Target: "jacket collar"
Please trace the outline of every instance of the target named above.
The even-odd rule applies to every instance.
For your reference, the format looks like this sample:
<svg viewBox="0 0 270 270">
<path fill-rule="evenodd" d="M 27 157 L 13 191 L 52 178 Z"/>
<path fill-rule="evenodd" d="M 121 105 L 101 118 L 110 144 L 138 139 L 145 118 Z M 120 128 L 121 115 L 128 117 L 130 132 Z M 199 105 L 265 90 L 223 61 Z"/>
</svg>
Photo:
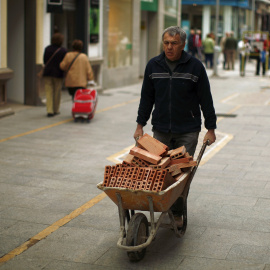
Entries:
<svg viewBox="0 0 270 270">
<path fill-rule="evenodd" d="M 192 56 L 183 50 L 180 58 L 179 64 L 182 64 L 188 62 L 191 57 Z M 157 55 L 156 61 L 160 64 L 165 64 L 165 52 L 163 51 L 158 57 Z"/>
</svg>

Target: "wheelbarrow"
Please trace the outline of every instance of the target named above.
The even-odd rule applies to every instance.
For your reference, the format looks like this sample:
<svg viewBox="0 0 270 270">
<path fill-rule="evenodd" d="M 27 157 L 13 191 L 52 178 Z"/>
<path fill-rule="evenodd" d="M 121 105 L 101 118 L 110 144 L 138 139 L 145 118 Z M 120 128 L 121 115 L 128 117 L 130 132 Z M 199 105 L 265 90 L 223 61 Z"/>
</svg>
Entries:
<svg viewBox="0 0 270 270">
<path fill-rule="evenodd" d="M 187 225 L 187 199 L 190 185 L 198 167 L 208 142 L 203 144 L 197 159 L 197 165 L 184 173 L 180 179 L 163 191 L 157 192 L 142 190 L 131 190 L 126 188 L 112 187 L 105 187 L 102 185 L 103 181 L 96 186 L 105 192 L 112 201 L 118 206 L 120 225 L 120 236 L 116 246 L 126 251 L 130 261 L 136 262 L 144 258 L 147 246 L 149 246 L 154 239 L 159 228 L 162 227 L 173 229 L 177 237 L 182 237 L 185 233 Z M 170 208 L 179 197 L 182 202 L 183 207 L 182 212 L 183 224 L 180 228 L 176 226 L 175 220 L 172 212 Z M 135 213 L 135 210 L 142 211 L 150 211 L 150 223 L 145 214 L 141 212 Z M 168 214 L 170 220 L 170 224 L 163 223 L 164 217 Z M 161 212 L 159 218 L 155 222 L 154 212 Z M 128 226 L 126 230 L 126 220 Z"/>
</svg>

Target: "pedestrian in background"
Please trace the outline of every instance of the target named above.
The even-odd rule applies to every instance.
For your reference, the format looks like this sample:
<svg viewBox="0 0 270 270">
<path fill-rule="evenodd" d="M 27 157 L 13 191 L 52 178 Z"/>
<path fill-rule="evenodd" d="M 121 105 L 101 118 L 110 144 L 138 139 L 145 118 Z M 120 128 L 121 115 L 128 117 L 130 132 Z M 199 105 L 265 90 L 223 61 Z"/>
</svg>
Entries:
<svg viewBox="0 0 270 270">
<path fill-rule="evenodd" d="M 226 37 L 225 45 L 225 49 L 227 65 L 227 70 L 231 70 L 230 69 L 234 70 L 234 66 L 236 54 L 237 46 L 237 41 L 235 37 L 233 32 L 232 31 L 227 39 Z"/>
<path fill-rule="evenodd" d="M 229 33 L 227 32 L 226 31 L 225 36 L 222 37 L 220 41 L 220 45 L 221 51 L 223 54 L 223 68 L 225 71 L 226 67 L 226 62 L 227 64 L 226 59 L 225 44 L 226 39 L 229 37 Z"/>
<path fill-rule="evenodd" d="M 211 34 L 207 34 L 207 36 L 205 40 L 204 39 L 202 44 L 204 49 L 205 61 L 206 68 L 208 68 L 208 62 L 209 64 L 209 68 L 213 69 L 213 58 L 214 52 L 215 42 L 211 36 Z"/>
<path fill-rule="evenodd" d="M 63 39 L 64 41 L 64 36 L 60 33 L 54 33 L 51 39 L 51 45 L 47 46 L 44 51 L 43 60 L 45 65 L 43 75 L 46 97 L 46 102 L 47 116 L 50 117 L 60 113 L 59 108 L 60 110 L 61 93 L 62 83 L 64 74 L 63 73 L 59 66 L 60 63 L 63 59 L 67 52 L 66 48 L 62 47 Z"/>
<path fill-rule="evenodd" d="M 202 63 L 197 59 L 184 51 L 186 39 L 186 34 L 183 29 L 177 26 L 172 26 L 164 30 L 162 37 L 163 45 L 163 52 L 149 61 L 146 67 L 141 92 L 141 97 L 138 110 L 137 125 L 134 135 L 135 141 L 144 134 L 143 128 L 149 119 L 152 111 L 152 116 L 153 136 L 171 149 L 175 149 L 184 145 L 188 153 L 193 156 L 195 152 L 201 127 L 202 120 L 201 115 L 201 109 L 205 120 L 205 126 L 208 131 L 205 135 L 203 141 L 209 141 L 210 145 L 215 142 L 216 116 L 211 93 L 208 77 L 205 69 Z M 180 197 L 171 208 L 178 227 L 181 227 L 183 211 L 182 199 Z"/>
<path fill-rule="evenodd" d="M 193 56 L 197 55 L 196 54 L 197 49 L 196 48 L 194 43 L 195 41 L 195 33 L 194 29 L 191 29 L 190 32 L 188 39 L 188 52 Z"/>
<path fill-rule="evenodd" d="M 202 47 L 201 34 L 201 30 L 197 29 L 199 30 L 196 30 L 196 33 L 194 39 L 194 44 L 196 48 L 197 59 L 198 58 L 200 60 L 202 60 Z"/>
<path fill-rule="evenodd" d="M 94 78 L 92 68 L 89 61 L 88 56 L 84 53 L 82 53 L 83 46 L 83 42 L 80 40 L 74 40 L 72 44 L 72 51 L 67 53 L 64 58 L 60 65 L 61 69 L 66 72 L 65 79 L 65 85 L 67 88 L 70 95 L 72 96 L 73 101 L 75 93 L 78 89 L 83 89 L 87 88 L 88 81 L 93 80 Z"/>
<path fill-rule="evenodd" d="M 244 40 L 240 40 L 238 43 L 239 56 L 240 66 L 240 76 L 245 76 L 245 67 L 248 56 L 249 57 L 251 49 L 251 46 L 247 38 L 244 38 Z"/>
</svg>

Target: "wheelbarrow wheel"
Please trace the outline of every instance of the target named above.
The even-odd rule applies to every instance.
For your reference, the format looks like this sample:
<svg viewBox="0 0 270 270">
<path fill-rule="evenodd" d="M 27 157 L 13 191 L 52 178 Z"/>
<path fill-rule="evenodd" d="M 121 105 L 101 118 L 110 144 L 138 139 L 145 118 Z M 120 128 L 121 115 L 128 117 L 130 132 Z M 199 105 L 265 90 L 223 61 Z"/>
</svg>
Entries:
<svg viewBox="0 0 270 270">
<path fill-rule="evenodd" d="M 145 215 L 141 213 L 137 213 L 131 217 L 128 227 L 126 241 L 126 245 L 129 246 L 137 246 L 141 244 L 145 243 L 149 235 L 148 221 Z M 129 260 L 135 262 L 135 261 L 139 261 L 144 258 L 146 250 L 146 248 L 143 249 L 139 251 L 128 251 L 127 254 L 129 258 Z"/>
</svg>

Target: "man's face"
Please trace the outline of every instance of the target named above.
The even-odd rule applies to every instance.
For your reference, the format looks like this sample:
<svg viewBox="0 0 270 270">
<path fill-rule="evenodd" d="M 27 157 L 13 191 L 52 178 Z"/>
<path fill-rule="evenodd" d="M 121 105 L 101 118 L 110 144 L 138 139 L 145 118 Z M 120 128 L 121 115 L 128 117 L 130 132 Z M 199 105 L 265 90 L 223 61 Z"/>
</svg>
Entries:
<svg viewBox="0 0 270 270">
<path fill-rule="evenodd" d="M 179 59 L 180 59 L 182 52 L 185 46 L 185 43 L 181 44 L 180 36 L 179 35 L 171 36 L 167 33 L 166 32 L 163 38 L 163 49 L 167 58 L 171 61 L 175 61 Z"/>
</svg>

